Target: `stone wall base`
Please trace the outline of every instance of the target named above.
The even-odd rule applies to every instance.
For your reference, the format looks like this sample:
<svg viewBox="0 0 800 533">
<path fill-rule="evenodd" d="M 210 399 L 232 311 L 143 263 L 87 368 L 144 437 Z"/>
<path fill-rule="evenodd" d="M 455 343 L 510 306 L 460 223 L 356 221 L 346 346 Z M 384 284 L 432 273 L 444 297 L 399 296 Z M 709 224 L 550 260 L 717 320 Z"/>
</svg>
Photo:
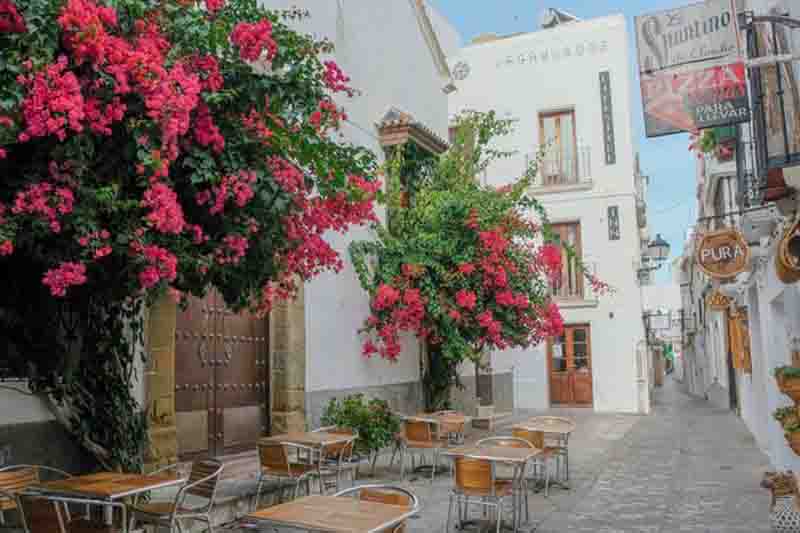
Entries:
<svg viewBox="0 0 800 533">
<path fill-rule="evenodd" d="M 307 421 L 310 427 L 319 427 L 322 414 L 325 407 L 332 398 L 340 399 L 353 394 L 362 393 L 368 398 L 378 398 L 386 400 L 393 411 L 401 413 L 413 414 L 421 411 L 424 406 L 424 401 L 421 384 L 415 381 L 388 385 L 357 388 L 306 392 Z"/>
</svg>

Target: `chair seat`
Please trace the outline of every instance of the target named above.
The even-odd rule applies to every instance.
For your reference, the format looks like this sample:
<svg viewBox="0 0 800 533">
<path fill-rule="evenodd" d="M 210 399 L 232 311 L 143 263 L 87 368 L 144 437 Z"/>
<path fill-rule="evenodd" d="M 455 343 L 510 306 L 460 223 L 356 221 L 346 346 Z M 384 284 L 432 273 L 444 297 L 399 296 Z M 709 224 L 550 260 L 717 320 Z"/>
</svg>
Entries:
<svg viewBox="0 0 800 533">
<path fill-rule="evenodd" d="M 175 509 L 175 503 L 170 501 L 168 502 L 155 502 L 138 504 L 132 507 L 132 510 L 137 513 L 141 513 L 155 516 L 158 515 L 170 515 Z M 177 508 L 177 513 L 190 513 L 194 511 L 190 508 L 182 507 Z"/>
<path fill-rule="evenodd" d="M 441 448 L 443 443 L 442 441 L 421 441 L 405 440 L 405 446 L 408 448 L 417 448 L 432 449 Z"/>
<path fill-rule="evenodd" d="M 69 521 L 66 525 L 66 529 L 67 533 L 117 533 L 122 531 L 122 529 L 114 527 L 104 523 L 81 518 Z"/>
<path fill-rule="evenodd" d="M 510 495 L 513 491 L 513 481 L 509 480 L 495 480 L 495 495 L 501 497 Z M 478 497 L 489 496 L 490 492 L 484 489 L 478 489 L 460 488 L 458 491 L 467 496 L 476 496 Z"/>
</svg>

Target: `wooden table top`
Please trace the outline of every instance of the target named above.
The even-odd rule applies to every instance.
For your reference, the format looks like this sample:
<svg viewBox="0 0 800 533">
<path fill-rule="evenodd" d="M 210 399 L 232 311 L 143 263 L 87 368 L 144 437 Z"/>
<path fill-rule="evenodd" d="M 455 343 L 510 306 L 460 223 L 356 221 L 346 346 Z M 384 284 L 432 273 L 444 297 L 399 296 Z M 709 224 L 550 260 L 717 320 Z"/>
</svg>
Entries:
<svg viewBox="0 0 800 533">
<path fill-rule="evenodd" d="M 413 514 L 411 507 L 382 504 L 376 502 L 362 501 L 347 497 L 319 496 L 308 496 L 285 503 L 263 509 L 247 515 L 250 520 L 265 521 L 272 525 L 318 531 L 365 533 L 383 531 L 401 522 Z"/>
<path fill-rule="evenodd" d="M 148 475 L 110 472 L 102 472 L 58 480 L 40 483 L 31 487 L 31 490 L 40 493 L 64 495 L 74 495 L 113 500 L 182 483 L 186 479 L 172 475 Z"/>
<path fill-rule="evenodd" d="M 261 438 L 258 442 L 269 443 L 288 443 L 308 447 L 317 448 L 347 442 L 356 438 L 351 435 L 323 432 L 291 432 L 284 434 Z"/>
<path fill-rule="evenodd" d="M 576 424 L 572 421 L 568 419 L 558 417 L 542 416 L 534 417 L 523 422 L 514 425 L 513 427 L 524 429 L 530 431 L 542 431 L 547 433 L 570 434 L 576 429 Z"/>
<path fill-rule="evenodd" d="M 532 458 L 542 453 L 542 450 L 535 448 L 520 448 L 500 446 L 488 446 L 466 445 L 447 449 L 442 451 L 443 455 L 458 457 L 467 457 L 495 462 L 518 464 L 527 462 Z"/>
</svg>

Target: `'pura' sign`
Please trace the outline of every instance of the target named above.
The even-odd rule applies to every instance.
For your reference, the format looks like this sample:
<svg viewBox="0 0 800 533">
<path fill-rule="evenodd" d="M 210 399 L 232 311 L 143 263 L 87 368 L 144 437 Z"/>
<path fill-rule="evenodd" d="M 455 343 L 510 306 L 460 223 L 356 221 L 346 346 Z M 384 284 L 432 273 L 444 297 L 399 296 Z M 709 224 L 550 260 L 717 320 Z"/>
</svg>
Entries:
<svg viewBox="0 0 800 533">
<path fill-rule="evenodd" d="M 711 277 L 718 279 L 727 279 L 732 278 L 747 269 L 750 259 L 750 250 L 741 233 L 731 228 L 705 234 L 701 237 L 696 249 L 696 260 L 701 270 Z"/>
</svg>

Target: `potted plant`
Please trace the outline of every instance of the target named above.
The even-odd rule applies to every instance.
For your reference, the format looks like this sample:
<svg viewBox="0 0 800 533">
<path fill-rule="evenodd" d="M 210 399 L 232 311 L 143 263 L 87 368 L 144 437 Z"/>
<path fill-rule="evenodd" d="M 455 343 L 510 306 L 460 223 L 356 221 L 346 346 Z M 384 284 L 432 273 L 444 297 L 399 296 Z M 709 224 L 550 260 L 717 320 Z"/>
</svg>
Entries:
<svg viewBox="0 0 800 533">
<path fill-rule="evenodd" d="M 796 454 L 800 455 L 800 422 L 796 422 L 791 424 L 784 424 L 784 435 L 789 445 Z"/>
<path fill-rule="evenodd" d="M 359 460 L 361 455 L 370 456 L 373 472 L 378 452 L 383 448 L 393 443 L 396 436 L 400 429 L 400 418 L 391 411 L 387 401 L 380 399 L 366 399 L 363 394 L 347 395 L 342 401 L 336 398 L 331 399 L 323 411 L 322 420 L 322 425 L 345 427 L 352 429 L 358 433 L 354 453 L 354 460 Z"/>
<path fill-rule="evenodd" d="M 800 417 L 797 412 L 797 408 L 793 406 L 788 407 L 782 407 L 775 410 L 772 416 L 785 428 L 786 426 L 800 424 Z"/>
<path fill-rule="evenodd" d="M 788 366 L 783 366 L 775 368 L 775 375 L 776 381 L 781 392 L 792 398 L 795 402 L 800 402 L 800 367 Z"/>
</svg>

